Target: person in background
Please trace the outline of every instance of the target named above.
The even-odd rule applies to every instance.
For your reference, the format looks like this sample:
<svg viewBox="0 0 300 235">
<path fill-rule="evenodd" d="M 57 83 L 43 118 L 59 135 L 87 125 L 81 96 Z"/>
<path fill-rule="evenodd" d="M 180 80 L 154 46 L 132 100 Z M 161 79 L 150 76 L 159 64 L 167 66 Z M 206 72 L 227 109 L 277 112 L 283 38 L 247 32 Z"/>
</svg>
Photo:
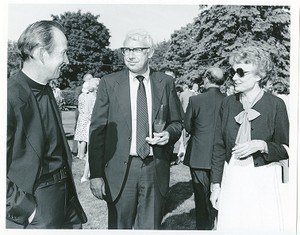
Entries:
<svg viewBox="0 0 300 235">
<path fill-rule="evenodd" d="M 105 76 L 100 81 L 90 127 L 89 157 L 90 173 L 90 187 L 93 194 L 96 198 L 106 200 L 108 208 L 108 229 L 159 229 L 163 217 L 165 201 L 169 186 L 170 172 L 169 159 L 172 154 L 174 143 L 179 139 L 182 129 L 183 112 L 175 89 L 174 78 L 161 72 L 157 72 L 149 68 L 149 61 L 154 52 L 153 41 L 150 35 L 143 29 L 128 32 L 121 49 L 127 69 Z M 154 123 L 159 115 L 162 119 L 162 126 L 155 127 Z"/>
<path fill-rule="evenodd" d="M 78 116 L 75 128 L 74 139 L 78 144 L 78 153 L 76 157 L 81 160 L 85 158 L 85 156 L 87 149 L 87 145 L 89 132 L 89 128 L 91 116 L 95 100 L 97 88 L 98 85 L 97 80 L 92 79 L 94 78 L 89 78 L 88 80 L 84 82 L 82 87 L 82 91 L 78 98 Z"/>
<path fill-rule="evenodd" d="M 202 84 L 199 88 L 199 93 L 204 93 L 205 91 L 204 85 Z"/>
<path fill-rule="evenodd" d="M 187 108 L 189 102 L 189 98 L 194 95 L 194 93 L 190 88 L 189 90 L 189 86 L 187 84 L 183 84 L 182 89 L 184 90 L 180 93 L 180 97 L 179 98 L 184 112 L 186 112 L 186 108 Z"/>
<path fill-rule="evenodd" d="M 198 95 L 190 97 L 190 100 L 184 118 L 184 128 L 191 136 L 188 142 L 185 157 L 183 163 L 190 167 L 191 176 L 193 185 L 196 214 L 196 226 L 198 230 L 209 230 L 213 229 L 216 215 L 215 209 L 213 209 L 209 199 L 210 195 L 210 175 L 212 152 L 216 122 L 222 100 L 226 95 L 220 92 L 220 87 L 224 82 L 224 78 L 222 69 L 215 67 L 211 67 L 205 72 L 203 80 L 206 92 Z"/>
<path fill-rule="evenodd" d="M 63 66 L 69 63 L 67 52 L 67 39 L 64 32 L 64 28 L 57 21 L 37 21 L 28 26 L 18 40 L 18 48 L 20 56 L 23 61 L 23 68 L 8 80 L 7 93 L 7 162 L 6 191 L 6 228 L 29 229 L 82 229 L 82 223 L 87 222 L 87 218 L 78 199 L 71 170 L 72 156 L 64 131 L 59 110 L 52 91 L 47 83 L 51 80 L 59 77 Z"/>
<path fill-rule="evenodd" d="M 227 96 L 232 95 L 235 93 L 234 85 L 232 84 L 228 84 L 228 86 L 226 88 L 226 94 Z"/>
<path fill-rule="evenodd" d="M 178 85 L 176 87 L 176 91 L 179 98 L 182 91 L 183 91 L 182 86 Z"/>
<path fill-rule="evenodd" d="M 76 159 L 78 155 L 78 142 L 74 139 L 73 138 L 72 149 L 72 153 L 75 158 Z M 78 101 L 80 93 L 82 92 L 82 88 L 83 84 L 80 84 L 82 85 L 76 87 L 74 93 L 74 99 Z M 79 114 L 78 106 L 78 102 L 77 103 L 75 111 L 75 117 L 74 134 L 75 134 L 76 127 Z M 93 78 L 93 75 L 89 73 L 88 73 L 84 75 L 83 79 L 83 83 L 88 81 Z M 85 152 L 86 154 L 86 149 Z"/>
<path fill-rule="evenodd" d="M 85 154 L 88 142 L 89 142 L 89 130 L 91 118 L 92 113 L 96 98 L 96 93 L 98 88 L 99 80 L 95 78 L 93 78 L 83 83 L 82 92 L 79 97 L 78 106 L 79 113 L 78 120 L 76 126 L 74 138 L 78 143 L 78 154 L 77 158 L 86 160 L 86 162 L 83 175 L 81 179 L 82 183 L 88 180 L 89 176 L 89 167 L 87 158 L 85 158 Z"/>
<path fill-rule="evenodd" d="M 199 90 L 199 86 L 198 83 L 193 83 L 192 88 L 192 93 L 193 91 L 195 96 L 196 95 L 200 94 Z"/>
<path fill-rule="evenodd" d="M 212 183 L 211 203 L 218 211 L 217 231 L 245 231 L 255 233 L 259 232 L 270 233 L 280 232 L 284 230 L 284 218 L 282 209 L 285 207 L 280 190 L 282 182 L 280 160 L 288 159 L 289 131 L 289 122 L 286 108 L 284 102 L 279 98 L 263 90 L 264 85 L 275 76 L 275 68 L 268 52 L 256 46 L 248 46 L 232 53 L 229 61 L 236 74 L 232 78 L 237 94 L 224 98 L 220 110 L 220 114 L 217 121 L 212 159 L 211 179 Z"/>
<path fill-rule="evenodd" d="M 187 133 L 185 129 L 183 129 L 182 132 L 181 136 L 179 140 L 179 145 L 177 157 L 177 164 L 179 164 L 183 161 L 185 154 L 186 150 L 186 146 L 189 138 L 190 137 L 188 133 Z M 191 90 L 187 84 L 185 84 L 182 86 L 183 90 L 180 94 L 179 98 L 184 112 L 185 114 L 189 101 L 189 99 L 190 97 L 195 95 L 194 91 Z"/>
<path fill-rule="evenodd" d="M 268 80 L 266 84 L 265 84 L 263 88 L 265 92 L 272 93 L 273 87 L 273 80 Z"/>
<path fill-rule="evenodd" d="M 60 89 L 58 86 L 58 81 L 55 79 L 54 79 L 49 82 L 49 86 L 51 87 L 56 101 L 60 111 L 64 110 L 65 102 L 64 98 Z"/>
</svg>

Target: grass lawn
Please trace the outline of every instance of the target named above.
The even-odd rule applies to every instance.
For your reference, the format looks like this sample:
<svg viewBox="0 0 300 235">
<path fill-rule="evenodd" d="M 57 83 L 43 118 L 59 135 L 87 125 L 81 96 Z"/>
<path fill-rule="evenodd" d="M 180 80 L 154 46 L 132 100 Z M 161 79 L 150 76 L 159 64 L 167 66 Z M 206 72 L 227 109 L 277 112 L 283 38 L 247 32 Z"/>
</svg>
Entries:
<svg viewBox="0 0 300 235">
<path fill-rule="evenodd" d="M 181 164 L 171 166 L 171 170 L 170 189 L 167 198 L 167 203 L 165 213 L 162 224 L 162 229 L 167 230 L 191 230 L 195 229 L 195 214 L 193 193 L 190 175 L 189 168 Z M 92 194 L 89 188 L 89 182 L 79 183 L 83 172 L 85 161 L 83 160 L 74 160 L 72 168 L 75 182 L 80 200 L 88 218 L 88 222 L 84 225 L 84 229 L 107 229 L 107 208 L 105 202 L 95 198 Z M 74 124 L 75 120 L 73 111 L 63 111 L 62 114 L 63 123 L 70 147 L 72 148 L 72 143 L 74 132 Z"/>
</svg>

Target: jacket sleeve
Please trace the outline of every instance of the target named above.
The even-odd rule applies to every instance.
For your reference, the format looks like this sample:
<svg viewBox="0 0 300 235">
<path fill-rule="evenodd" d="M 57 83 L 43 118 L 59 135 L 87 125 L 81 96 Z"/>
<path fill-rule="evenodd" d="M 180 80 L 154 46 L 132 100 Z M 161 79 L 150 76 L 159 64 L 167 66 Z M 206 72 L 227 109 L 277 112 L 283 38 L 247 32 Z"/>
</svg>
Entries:
<svg viewBox="0 0 300 235">
<path fill-rule="evenodd" d="M 109 99 L 107 91 L 107 87 L 104 77 L 100 81 L 98 88 L 97 95 L 91 118 L 91 121 L 89 133 L 89 145 L 88 145 L 90 172 L 90 178 L 104 178 L 104 169 L 105 161 L 104 157 L 105 143 L 105 132 L 107 125 L 108 121 L 109 103 Z"/>
<path fill-rule="evenodd" d="M 25 223 L 29 217 L 33 212 L 36 206 L 34 196 L 23 191 L 19 188 L 11 181 L 7 178 L 6 181 L 7 188 L 6 197 L 6 217 L 7 219 L 19 224 L 25 224 Z"/>
<path fill-rule="evenodd" d="M 211 182 L 214 183 L 221 183 L 226 156 L 226 152 L 225 143 L 223 138 L 222 127 L 222 126 L 226 124 L 222 124 L 224 111 L 224 106 L 225 102 L 223 102 L 221 107 L 219 113 L 216 125 L 215 135 L 213 151 L 211 163 Z"/>
<path fill-rule="evenodd" d="M 33 195 L 28 194 L 23 191 L 8 178 L 6 180 L 6 217 L 7 219 L 19 224 L 24 224 L 35 209 L 36 205 Z M 12 106 L 11 106 L 10 102 L 7 102 L 7 173 L 8 173 L 12 159 L 13 146 L 14 142 L 15 124 L 15 118 Z"/>
<path fill-rule="evenodd" d="M 285 104 L 283 101 L 278 99 L 278 101 L 276 104 L 276 114 L 274 120 L 274 129 L 272 139 L 268 141 L 266 141 L 268 148 L 268 153 L 264 153 L 258 152 L 252 155 L 255 158 L 263 157 L 264 159 L 267 163 L 272 162 L 276 162 L 281 160 L 288 159 L 289 157 L 287 152 L 283 145 L 289 146 L 289 123 L 287 111 Z"/>
<path fill-rule="evenodd" d="M 193 111 L 193 100 L 191 96 L 189 99 L 189 101 L 184 117 L 184 127 L 186 131 L 190 134 L 191 134 L 192 128 Z"/>
<path fill-rule="evenodd" d="M 176 91 L 174 82 L 173 79 L 170 85 L 171 87 L 169 97 L 169 121 L 167 126 L 165 130 L 169 132 L 170 135 L 169 144 L 172 145 L 180 138 L 183 127 L 183 111 Z"/>
</svg>

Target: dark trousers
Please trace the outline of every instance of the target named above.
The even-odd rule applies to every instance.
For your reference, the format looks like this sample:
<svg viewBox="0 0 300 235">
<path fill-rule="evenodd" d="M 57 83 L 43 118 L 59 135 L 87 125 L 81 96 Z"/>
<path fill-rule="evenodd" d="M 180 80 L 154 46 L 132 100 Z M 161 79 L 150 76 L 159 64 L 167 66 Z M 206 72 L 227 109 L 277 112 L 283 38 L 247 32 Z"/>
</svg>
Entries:
<svg viewBox="0 0 300 235">
<path fill-rule="evenodd" d="M 130 164 L 122 191 L 116 201 L 107 203 L 108 207 L 108 229 L 159 229 L 163 215 L 163 208 L 165 204 L 165 199 L 161 194 L 158 188 L 155 178 L 155 167 L 153 157 L 149 157 L 144 160 L 138 157 L 131 157 Z"/>
<path fill-rule="evenodd" d="M 190 168 L 194 193 L 195 202 L 196 218 L 196 228 L 199 230 L 210 230 L 212 229 L 214 224 L 214 220 L 216 216 L 217 211 L 213 208 L 209 199 L 210 197 L 210 170 L 206 169 L 200 169 Z"/>
<path fill-rule="evenodd" d="M 73 195 L 69 194 L 69 186 L 68 179 L 63 179 L 62 181 L 54 183 L 45 182 L 39 184 L 36 190 L 34 195 L 36 199 L 36 213 L 31 223 L 26 225 L 19 225 L 8 220 L 6 220 L 6 228 L 33 229 L 82 229 L 82 224 L 78 216 L 72 203 L 71 203 Z"/>
</svg>

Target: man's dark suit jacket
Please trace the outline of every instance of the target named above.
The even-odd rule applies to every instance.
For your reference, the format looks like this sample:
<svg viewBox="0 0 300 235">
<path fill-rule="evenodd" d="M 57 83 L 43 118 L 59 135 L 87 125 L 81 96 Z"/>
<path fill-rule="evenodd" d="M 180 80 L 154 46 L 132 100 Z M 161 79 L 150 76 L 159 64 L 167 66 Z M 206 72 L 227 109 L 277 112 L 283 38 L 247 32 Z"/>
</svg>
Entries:
<svg viewBox="0 0 300 235">
<path fill-rule="evenodd" d="M 191 136 L 188 142 L 186 153 L 185 152 L 184 164 L 192 168 L 211 169 L 211 159 L 212 155 L 213 143 L 217 117 L 223 99 L 226 95 L 221 93 L 219 88 L 214 87 L 210 87 L 205 93 L 190 97 L 189 103 L 185 114 L 184 121 L 184 126 L 186 130 Z"/>
<path fill-rule="evenodd" d="M 106 185 L 106 201 L 114 201 L 119 194 L 123 185 L 128 164 L 131 141 L 131 108 L 130 101 L 129 70 L 125 69 L 121 71 L 105 76 L 101 79 L 97 93 L 97 97 L 94 108 L 91 121 L 90 130 L 89 157 L 90 171 L 91 178 L 104 178 Z M 156 180 L 162 195 L 166 194 L 169 186 L 170 170 L 169 159 L 172 153 L 174 143 L 179 139 L 182 129 L 182 122 L 183 112 L 175 88 L 173 78 L 163 73 L 157 72 L 150 70 L 150 77 L 152 93 L 152 121 L 154 122 L 162 103 L 164 109 L 166 124 L 165 130 L 169 132 L 170 136 L 169 143 L 164 146 L 153 146 L 154 159 L 156 168 Z"/>
<path fill-rule="evenodd" d="M 40 178 L 41 168 L 47 139 L 36 99 L 25 79 L 25 74 L 20 71 L 12 78 L 8 79 L 7 94 L 7 186 L 6 207 L 7 219 L 11 220 L 19 224 L 24 224 L 33 212 L 36 206 L 35 200 L 33 194 L 36 181 Z M 60 129 L 63 142 L 65 159 L 68 164 L 69 173 L 71 176 L 71 163 L 72 157 L 62 125 L 60 113 L 57 107 L 55 99 L 49 87 L 50 98 L 58 121 L 59 130 Z M 74 182 L 72 178 L 72 187 L 75 197 L 75 204 L 79 209 L 79 217 L 84 218 L 82 222 L 87 219 L 77 198 Z"/>
</svg>

